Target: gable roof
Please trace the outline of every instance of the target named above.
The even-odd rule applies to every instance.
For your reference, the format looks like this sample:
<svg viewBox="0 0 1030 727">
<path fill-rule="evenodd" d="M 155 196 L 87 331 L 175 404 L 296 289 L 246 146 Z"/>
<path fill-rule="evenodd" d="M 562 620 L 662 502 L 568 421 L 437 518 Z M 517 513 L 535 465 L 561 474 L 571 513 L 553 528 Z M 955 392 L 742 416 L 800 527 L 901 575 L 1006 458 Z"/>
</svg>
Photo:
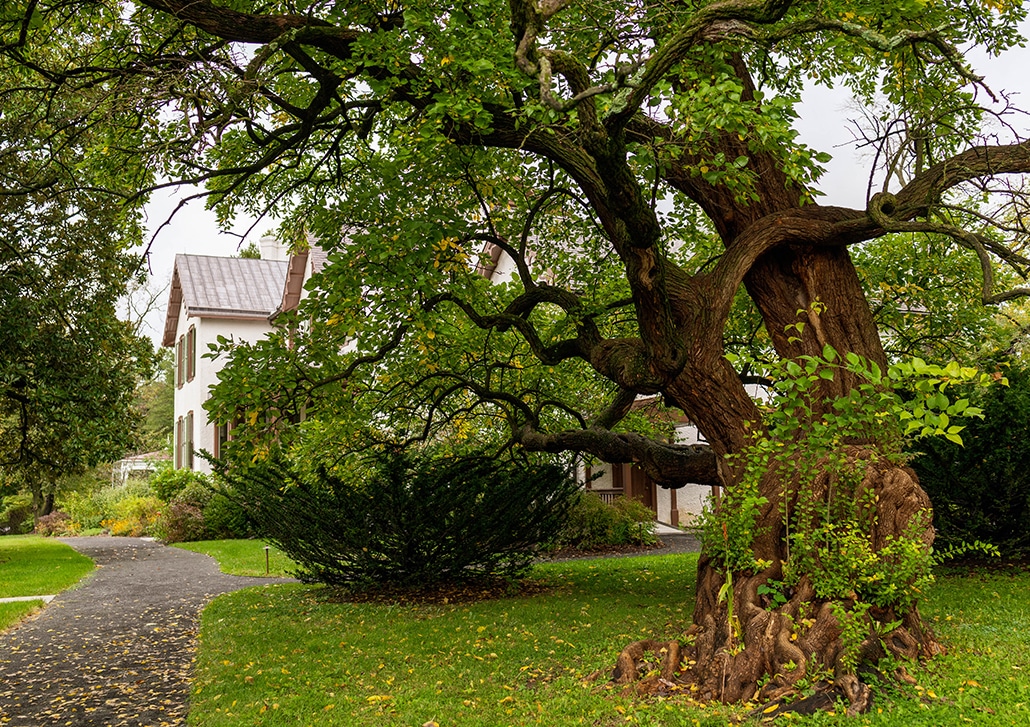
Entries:
<svg viewBox="0 0 1030 727">
<path fill-rule="evenodd" d="M 285 311 L 296 309 L 303 295 L 303 288 L 308 279 L 322 270 L 327 263 L 328 252 L 312 243 L 308 248 L 290 256 L 288 268 L 280 303 L 273 316 Z"/>
<path fill-rule="evenodd" d="M 266 318 L 273 313 L 281 302 L 288 263 L 284 261 L 178 254 L 176 258 L 168 304 L 162 346 L 174 345 L 181 307 L 188 317 L 201 317 L 255 319 Z"/>
</svg>

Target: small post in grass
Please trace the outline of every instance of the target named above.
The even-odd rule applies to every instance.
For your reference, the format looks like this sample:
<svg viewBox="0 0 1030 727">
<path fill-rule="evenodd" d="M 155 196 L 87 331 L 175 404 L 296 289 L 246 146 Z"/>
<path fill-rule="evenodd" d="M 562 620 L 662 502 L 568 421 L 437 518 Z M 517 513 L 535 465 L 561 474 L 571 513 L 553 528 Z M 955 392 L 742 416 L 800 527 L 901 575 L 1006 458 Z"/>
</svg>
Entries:
<svg viewBox="0 0 1030 727">
<path fill-rule="evenodd" d="M 270 574 L 270 570 L 269 555 L 270 546 L 266 545 L 264 546 L 266 565 L 266 576 Z"/>
</svg>

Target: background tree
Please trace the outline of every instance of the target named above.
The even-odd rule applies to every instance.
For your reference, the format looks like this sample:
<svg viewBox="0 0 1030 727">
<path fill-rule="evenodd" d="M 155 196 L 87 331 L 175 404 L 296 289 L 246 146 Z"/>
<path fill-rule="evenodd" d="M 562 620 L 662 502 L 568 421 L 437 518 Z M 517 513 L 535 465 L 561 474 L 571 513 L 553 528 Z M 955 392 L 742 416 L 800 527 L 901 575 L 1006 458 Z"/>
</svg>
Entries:
<svg viewBox="0 0 1030 727">
<path fill-rule="evenodd" d="M 150 374 L 153 355 L 151 342 L 137 334 L 132 324 L 118 319 L 117 304 L 139 266 L 139 258 L 126 252 L 140 240 L 139 213 L 123 202 L 140 180 L 131 177 L 134 166 L 122 165 L 116 176 L 102 147 L 110 127 L 89 118 L 95 94 L 48 98 L 24 71 L 6 62 L 0 69 L 0 81 L 6 89 L 0 127 L 0 474 L 6 487 L 31 491 L 37 515 L 49 514 L 57 482 L 102 462 L 119 458 L 136 443 L 138 416 L 133 400 L 138 382 Z"/>
<path fill-rule="evenodd" d="M 156 364 L 153 377 L 139 385 L 137 393 L 137 406 L 143 414 L 144 420 L 142 427 L 140 446 L 144 452 L 169 449 L 172 445 L 174 418 L 174 356 L 170 349 L 160 349 L 156 355 Z"/>
<path fill-rule="evenodd" d="M 241 351 L 213 410 L 256 426 L 268 413 L 280 431 L 302 415 L 330 407 L 408 436 L 458 435 L 470 417 L 504 426 L 497 438 L 535 452 L 581 451 L 614 462 L 633 461 L 665 486 L 701 481 L 738 488 L 749 469 L 740 456 L 754 443 L 762 414 L 724 353 L 731 315 L 746 290 L 777 357 L 807 364 L 833 350 L 849 362 L 815 381 L 808 414 L 815 423 L 869 383 L 863 372 L 883 370 L 887 357 L 849 249 L 889 234 L 950 241 L 949 254 L 975 258 L 983 303 L 998 303 L 1027 291 L 1000 287 L 996 261 L 1024 271 L 1021 176 L 1030 169 L 1028 148 L 1010 126 L 981 137 L 987 89 L 956 48 L 976 44 L 996 53 L 1015 43 L 1024 10 L 1019 3 L 826 3 L 732 0 L 703 4 L 535 2 L 273 3 L 142 0 L 127 13 L 120 5 L 75 0 L 5 7 L 5 57 L 61 92 L 103 88 L 116 109 L 138 103 L 137 122 L 110 148 L 143 155 L 174 178 L 207 183 L 224 216 L 239 208 L 284 213 L 287 238 L 316 233 L 330 260 L 290 349 L 284 336 Z M 843 654 L 843 628 L 867 644 L 906 656 L 933 654 L 938 646 L 907 596 L 874 613 L 846 598 L 807 591 L 804 572 L 787 604 L 771 605 L 757 590 L 793 569 L 784 525 L 795 520 L 803 483 L 778 466 L 754 480 L 747 548 L 753 568 L 710 556 L 701 559 L 689 679 L 707 697 L 728 700 L 781 697 L 817 668 L 829 668 L 855 711 L 869 706 L 869 692 Z M 868 104 L 883 103 L 897 121 L 871 133 L 880 148 L 879 191 L 858 209 L 816 205 L 820 154 L 798 143 L 791 125 L 802 83 L 844 83 Z M 872 502 L 876 552 L 902 540 L 930 547 L 926 495 L 908 471 L 877 455 L 882 439 L 852 437 L 840 441 Z M 710 445 L 704 452 L 626 430 L 623 424 L 638 396 L 656 395 L 696 423 Z M 491 287 L 470 269 L 490 261 L 485 245 L 505 251 L 517 264 L 511 284 Z M 836 513 L 842 493 L 829 469 L 808 494 Z M 105 48 L 50 50 L 48 40 L 85 30 Z M 348 447 L 352 426 L 335 431 L 315 417 L 301 431 Z"/>
</svg>

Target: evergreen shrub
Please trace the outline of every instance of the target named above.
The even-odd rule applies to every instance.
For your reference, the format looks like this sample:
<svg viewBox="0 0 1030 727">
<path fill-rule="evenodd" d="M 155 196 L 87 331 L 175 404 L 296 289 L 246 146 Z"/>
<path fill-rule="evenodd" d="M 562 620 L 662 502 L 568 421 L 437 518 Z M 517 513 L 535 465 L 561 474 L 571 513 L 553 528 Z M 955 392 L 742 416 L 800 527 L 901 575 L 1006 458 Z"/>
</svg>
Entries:
<svg viewBox="0 0 1030 727">
<path fill-rule="evenodd" d="M 223 490 L 211 493 L 211 497 L 204 506 L 202 513 L 206 533 L 204 539 L 241 539 L 251 537 L 253 533 L 246 514 L 236 500 L 225 495 Z"/>
<path fill-rule="evenodd" d="M 464 582 L 484 577 L 516 577 L 525 573 L 540 547 L 559 530 L 578 489 L 571 472 L 558 466 L 500 461 L 486 455 L 448 456 L 391 449 L 371 457 L 348 473 L 316 467 L 303 474 L 281 463 L 266 462 L 222 473 L 234 488 L 228 494 L 243 507 L 257 535 L 267 540 L 303 567 L 299 577 L 307 581 L 362 588 L 380 585 L 408 587 Z"/>
<path fill-rule="evenodd" d="M 935 549 L 961 548 L 962 544 L 980 541 L 996 545 L 1004 557 L 1023 558 L 1030 556 L 1030 371 L 1015 367 L 1005 371 L 1009 386 L 993 386 L 981 394 L 976 404 L 983 409 L 984 419 L 966 419 L 966 428 L 961 433 L 963 447 L 939 438 L 924 439 L 915 446 L 919 453 L 911 463 L 931 500 L 937 537 Z"/>
</svg>

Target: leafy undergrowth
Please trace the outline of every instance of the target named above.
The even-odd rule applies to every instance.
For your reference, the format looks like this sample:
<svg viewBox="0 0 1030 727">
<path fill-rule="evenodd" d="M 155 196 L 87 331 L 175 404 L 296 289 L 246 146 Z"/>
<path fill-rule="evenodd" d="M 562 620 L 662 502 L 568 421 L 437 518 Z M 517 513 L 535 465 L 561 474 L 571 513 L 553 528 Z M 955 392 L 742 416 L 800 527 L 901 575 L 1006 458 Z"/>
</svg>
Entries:
<svg viewBox="0 0 1030 727">
<path fill-rule="evenodd" d="M 291 576 L 297 565 L 274 547 L 269 547 L 267 564 L 268 569 L 266 574 L 266 565 L 265 542 L 258 540 L 218 540 L 177 543 L 172 546 L 212 556 L 218 561 L 221 571 L 231 575 L 263 577 L 267 575 L 275 577 Z"/>
<path fill-rule="evenodd" d="M 0 536 L 0 598 L 55 594 L 70 587 L 93 570 L 93 562 L 63 543 L 35 536 Z M 42 601 L 24 602 L 0 603 L 0 631 L 5 630 L 42 606 Z"/>
<path fill-rule="evenodd" d="M 588 678 L 597 670 L 610 668 L 623 645 L 640 637 L 679 635 L 689 626 L 696 555 L 674 555 L 548 563 L 537 567 L 532 576 L 547 589 L 513 597 L 495 591 L 489 601 L 420 603 L 333 602 L 324 589 L 296 584 L 250 589 L 218 598 L 204 611 L 190 722 L 194 727 L 303 725 L 427 725 L 466 727 L 509 725 L 645 725 L 678 727 L 726 725 L 747 710 L 694 704 L 687 693 L 659 699 L 632 699 Z M 951 646 L 951 654 L 915 671 L 919 687 L 892 688 L 880 696 L 871 713 L 850 721 L 841 715 L 820 714 L 802 719 L 809 725 L 1030 725 L 1030 605 L 1030 575 L 1023 571 L 942 577 L 923 610 Z"/>
</svg>

